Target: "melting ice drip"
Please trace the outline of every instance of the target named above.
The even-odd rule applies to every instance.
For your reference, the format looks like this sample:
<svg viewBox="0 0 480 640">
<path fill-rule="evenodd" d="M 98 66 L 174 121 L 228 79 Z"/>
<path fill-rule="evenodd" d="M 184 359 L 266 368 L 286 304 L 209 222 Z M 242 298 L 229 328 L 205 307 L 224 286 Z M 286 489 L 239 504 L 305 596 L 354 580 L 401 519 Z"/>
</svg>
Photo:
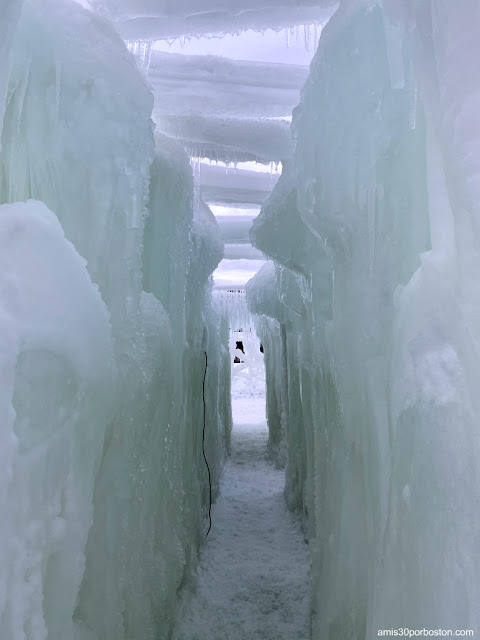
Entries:
<svg viewBox="0 0 480 640">
<path fill-rule="evenodd" d="M 153 41 L 126 41 L 125 43 L 128 49 L 135 57 L 138 67 L 143 70 L 147 73 L 150 66 Z"/>
</svg>

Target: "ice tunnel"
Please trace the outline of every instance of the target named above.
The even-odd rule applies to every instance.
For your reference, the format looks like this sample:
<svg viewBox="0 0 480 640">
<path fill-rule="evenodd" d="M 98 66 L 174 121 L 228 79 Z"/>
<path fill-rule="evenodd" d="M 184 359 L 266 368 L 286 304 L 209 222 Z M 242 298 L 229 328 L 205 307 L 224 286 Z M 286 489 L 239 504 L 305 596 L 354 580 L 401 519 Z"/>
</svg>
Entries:
<svg viewBox="0 0 480 640">
<path fill-rule="evenodd" d="M 378 637 L 480 637 L 480 375 L 480 48 L 480 0 L 0 0 L 0 640 L 371 640 Z"/>
</svg>

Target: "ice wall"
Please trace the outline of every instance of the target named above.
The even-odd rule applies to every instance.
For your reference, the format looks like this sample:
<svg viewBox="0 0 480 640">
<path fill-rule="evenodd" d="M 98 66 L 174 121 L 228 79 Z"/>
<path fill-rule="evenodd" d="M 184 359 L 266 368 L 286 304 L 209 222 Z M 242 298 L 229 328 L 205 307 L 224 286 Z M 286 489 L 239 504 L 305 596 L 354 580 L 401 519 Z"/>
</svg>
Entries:
<svg viewBox="0 0 480 640">
<path fill-rule="evenodd" d="M 0 539 L 2 575 L 0 593 L 0 635 L 4 638 L 47 638 L 47 629 L 51 637 L 73 637 L 72 618 L 85 562 L 84 549 L 93 515 L 91 500 L 95 475 L 100 463 L 106 420 L 111 411 L 114 365 L 109 314 L 77 251 L 65 238 L 57 218 L 39 201 L 0 206 L 1 284 L 0 306 L 1 342 L 1 490 L 2 528 Z"/>
<path fill-rule="evenodd" d="M 65 0 L 27 0 L 12 41 L 0 159 L 0 202 L 12 203 L 0 209 L 2 277 L 0 300 L 3 345 L 0 351 L 2 431 L 2 523 L 2 576 L 0 580 L 0 637 L 12 640 L 107 640 L 168 638 L 177 591 L 195 563 L 197 547 L 204 536 L 209 494 L 208 477 L 202 453 L 204 352 L 208 353 L 206 450 L 211 469 L 214 494 L 230 435 L 228 331 L 212 308 L 210 275 L 224 254 L 213 215 L 204 205 L 193 215 L 193 181 L 186 154 L 160 139 L 156 149 L 151 118 L 152 96 L 133 59 L 108 23 Z M 20 202 L 33 198 L 42 202 Z"/>
<path fill-rule="evenodd" d="M 13 36 L 20 13 L 22 4 L 22 0 L 2 0 L 0 7 L 2 17 L 2 21 L 0 25 L 0 58 L 1 62 L 0 71 L 0 137 L 1 135 L 1 124 L 3 119 L 5 104 L 10 50 Z M 1 140 L 0 142 L 0 151 L 1 149 Z"/>
<path fill-rule="evenodd" d="M 153 158 L 153 128 L 150 119 L 153 99 L 123 43 L 108 24 L 73 3 L 55 2 L 40 3 L 32 1 L 25 4 L 12 47 L 6 111 L 3 125 L 0 189 L 1 200 L 10 202 L 33 197 L 43 201 L 59 215 L 67 236 L 87 261 L 93 280 L 99 284 L 104 299 L 110 309 L 117 340 L 125 327 L 115 326 L 137 306 L 141 288 L 141 241 L 143 233 L 142 219 L 147 195 L 150 164 Z"/>
<path fill-rule="evenodd" d="M 479 3 L 418 3 L 407 11 L 404 3 L 385 3 L 385 12 L 373 3 L 345 3 L 324 30 L 292 125 L 296 143 L 295 163 L 284 168 L 284 173 L 256 222 L 251 235 L 255 245 L 278 263 L 264 283 L 261 271 L 246 290 L 251 309 L 259 314 L 263 341 L 271 345 L 284 336 L 279 356 L 265 358 L 269 383 L 268 414 L 272 434 L 278 432 L 281 411 L 288 411 L 281 436 L 287 451 L 286 499 L 291 506 L 307 515 L 313 564 L 312 632 L 314 640 L 376 637 L 379 629 L 406 627 L 413 629 L 478 629 L 480 618 L 478 583 L 479 566 L 478 471 L 480 459 L 479 410 L 475 384 L 479 378 L 477 261 L 479 256 L 476 223 L 478 168 L 478 83 L 467 60 L 478 50 Z"/>
</svg>

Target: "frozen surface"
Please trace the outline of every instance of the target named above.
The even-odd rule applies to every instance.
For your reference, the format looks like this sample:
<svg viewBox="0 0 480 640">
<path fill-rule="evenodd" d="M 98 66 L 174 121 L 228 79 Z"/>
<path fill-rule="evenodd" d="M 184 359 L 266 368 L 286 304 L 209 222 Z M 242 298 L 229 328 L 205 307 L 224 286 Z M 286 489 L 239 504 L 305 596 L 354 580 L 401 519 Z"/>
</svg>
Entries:
<svg viewBox="0 0 480 640">
<path fill-rule="evenodd" d="M 180 116 L 156 115 L 156 126 L 157 130 L 176 139 L 187 147 L 193 147 L 198 156 L 226 162 L 239 162 L 250 161 L 269 162 L 274 161 L 278 163 L 293 154 L 293 142 L 288 121 L 278 118 L 253 118 L 251 110 L 247 104 L 244 109 L 246 116 L 228 117 L 228 106 L 223 111 L 225 115 L 221 116 L 206 115 Z M 214 101 L 216 110 L 224 95 L 223 90 L 218 87 L 222 94 L 222 98 Z M 182 111 L 183 107 L 172 105 L 171 111 Z M 265 112 L 270 111 L 269 105 L 265 105 Z M 197 93 L 194 102 L 201 100 Z M 215 90 L 209 98 L 215 99 Z M 211 113 L 212 109 L 205 109 Z"/>
<path fill-rule="evenodd" d="M 244 214 L 242 215 L 222 215 L 216 216 L 217 224 L 218 222 L 223 241 L 226 244 L 250 244 L 249 232 L 252 225 L 254 215 L 250 216 Z"/>
<path fill-rule="evenodd" d="M 240 3 L 229 0 L 204 0 L 200 2 L 189 0 L 173 4 L 167 0 L 161 2 L 126 0 L 121 3 L 111 0 L 82 0 L 91 4 L 100 14 L 108 16 L 113 21 L 124 38 L 130 40 L 153 40 L 200 34 L 221 34 L 253 29 L 279 28 L 308 23 L 321 23 L 327 20 L 338 3 L 338 0 L 322 0 L 321 2 L 310 0 L 300 3 L 296 0 L 279 0 L 256 2 L 252 0 L 244 0 Z"/>
<path fill-rule="evenodd" d="M 308 638 L 308 552 L 294 518 L 283 506 L 298 514 L 310 540 L 312 633 L 314 640 L 370 639 L 382 628 L 479 628 L 480 450 L 479 256 L 480 92 L 475 61 L 479 56 L 479 2 L 344 1 L 323 32 L 308 78 L 306 66 L 180 54 L 155 52 L 150 62 L 151 39 L 268 26 L 283 27 L 319 21 L 333 10 L 333 3 L 202 1 L 2 0 L 0 30 L 0 477 L 0 637 L 9 640 L 167 640 L 178 616 L 177 639 Z M 210 487 L 202 449 L 204 374 L 206 415 L 205 445 L 215 498 L 231 441 L 230 383 L 233 389 L 237 426 L 232 457 L 214 513 L 214 527 L 194 582 L 197 554 L 206 530 Z M 261 256 L 250 248 L 250 236 L 258 250 L 272 258 L 245 289 L 254 324 L 242 298 L 245 280 L 260 266 Z M 282 160 L 283 171 L 257 171 L 237 160 Z M 226 288 L 212 296 L 212 274 L 220 263 Z M 307 52 L 315 41 L 315 29 L 302 29 Z M 301 105 L 294 111 L 291 140 L 287 124 L 303 83 Z M 267 433 L 260 408 L 266 378 Z M 301 30 L 285 30 L 285 50 Z M 162 132 L 189 146 L 188 155 Z M 149 64 L 156 102 L 146 79 Z M 186 584 L 177 615 L 177 595 Z M 205 159 L 229 162 L 211 167 Z M 265 454 L 286 476 L 267 464 Z"/>
<path fill-rule="evenodd" d="M 229 33 L 221 33 L 214 36 L 200 36 L 196 37 L 161 40 L 154 43 L 154 50 L 189 55 L 217 55 L 221 52 L 222 57 L 246 61 L 262 61 L 266 63 L 284 63 L 309 66 L 315 50 L 313 39 L 309 51 L 305 46 L 305 27 L 315 33 L 315 25 L 311 24 L 299 27 L 295 26 L 294 20 L 287 29 L 279 29 L 272 23 L 268 29 L 259 31 L 260 27 Z M 317 23 L 316 27 L 317 37 L 321 34 L 321 27 Z M 303 16 L 306 23 L 310 17 L 307 10 Z M 297 16 L 302 14 L 297 10 Z"/>
<path fill-rule="evenodd" d="M 0 280 L 0 349 L 1 501 L 0 561 L 2 568 L 0 587 L 0 634 L 2 638 L 39 640 L 47 637 L 47 631 L 57 638 L 73 638 L 72 616 L 85 564 L 85 545 L 93 517 L 92 498 L 94 479 L 99 467 L 107 418 L 111 411 L 114 369 L 113 348 L 108 311 L 87 271 L 85 262 L 66 239 L 57 218 L 42 202 L 31 201 L 0 206 L 1 275 Z"/>
<path fill-rule="evenodd" d="M 121 39 L 108 23 L 66 0 L 27 0 L 15 31 L 11 33 L 11 61 L 6 78 L 7 98 L 2 130 L 0 201 L 9 203 L 35 198 L 46 203 L 9 204 L 0 208 L 1 264 L 0 337 L 2 489 L 1 520 L 0 637 L 10 640 L 155 640 L 168 638 L 178 589 L 195 568 L 197 548 L 204 535 L 209 493 L 208 476 L 202 452 L 202 384 L 207 352 L 208 366 L 205 389 L 208 427 L 205 442 L 215 494 L 231 431 L 228 323 L 212 308 L 210 276 L 224 253 L 214 216 L 200 200 L 186 154 L 171 141 L 153 140 L 152 94 Z"/>
<path fill-rule="evenodd" d="M 265 421 L 265 397 L 243 397 L 233 401 L 234 423 L 231 458 L 226 465 L 219 495 L 212 513 L 213 527 L 202 553 L 194 584 L 184 592 L 179 609 L 178 623 L 173 635 L 174 640 L 248 640 L 305 640 L 309 638 L 308 625 L 308 578 L 309 560 L 308 547 L 295 519 L 287 510 L 283 496 L 284 473 L 273 468 L 266 458 L 266 446 L 268 434 Z"/>
<path fill-rule="evenodd" d="M 408 13 L 403 2 L 384 2 L 386 13 L 366 2 L 346 2 L 324 29 L 293 123 L 297 149 L 251 231 L 254 244 L 277 262 L 261 270 L 247 288 L 248 305 L 259 315 L 257 325 L 265 351 L 270 444 L 285 454 L 287 503 L 307 521 L 312 554 L 313 636 L 316 640 L 375 637 L 380 628 L 479 629 L 478 541 L 480 536 L 478 478 L 480 455 L 478 394 L 474 390 L 480 377 L 478 345 L 477 225 L 478 181 L 478 80 L 467 61 L 478 49 L 479 4 L 421 3 Z"/>
<path fill-rule="evenodd" d="M 141 242 L 143 231 L 143 212 L 147 197 L 147 183 L 154 145 L 151 120 L 152 96 L 123 44 L 112 28 L 75 4 L 52 0 L 44 3 L 31 0 L 26 3 L 13 41 L 8 86 L 8 103 L 3 124 L 0 187 L 0 201 L 11 202 L 32 197 L 43 201 L 58 215 L 68 237 L 87 261 L 89 270 L 111 312 L 115 335 L 119 339 L 124 327 L 118 323 L 136 307 L 141 289 Z"/>
<path fill-rule="evenodd" d="M 6 95 L 8 72 L 8 66 L 12 41 L 15 30 L 16 24 L 20 15 L 22 4 L 21 0 L 2 0 L 1 10 L 2 14 L 2 20 L 0 26 L 0 59 L 2 62 L 0 69 L 0 137 L 1 135 Z M 0 151 L 1 149 L 1 138 L 0 140 Z"/>
<path fill-rule="evenodd" d="M 291 115 L 292 108 L 298 103 L 300 89 L 308 74 L 308 67 L 302 65 L 233 60 L 212 55 L 204 56 L 191 56 L 153 51 L 149 71 L 149 80 L 158 98 L 154 110 L 155 121 L 160 121 L 161 115 L 234 116 L 260 116 L 267 117 Z"/>
<path fill-rule="evenodd" d="M 217 205 L 229 204 L 233 206 L 240 205 L 261 205 L 271 191 L 279 176 L 272 166 L 272 172 L 258 171 L 253 169 L 233 166 L 227 167 L 219 165 L 202 163 L 200 178 L 202 196 L 205 201 Z M 247 235 L 241 235 L 246 241 Z M 245 163 L 247 166 L 254 163 Z M 231 243 L 231 239 L 225 241 Z"/>
</svg>

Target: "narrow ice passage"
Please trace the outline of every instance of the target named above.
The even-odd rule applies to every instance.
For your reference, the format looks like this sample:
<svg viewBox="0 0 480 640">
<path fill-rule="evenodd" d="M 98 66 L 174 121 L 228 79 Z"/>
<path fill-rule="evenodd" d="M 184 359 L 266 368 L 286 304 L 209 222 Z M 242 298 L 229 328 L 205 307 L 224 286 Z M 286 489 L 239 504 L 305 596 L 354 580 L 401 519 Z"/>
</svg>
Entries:
<svg viewBox="0 0 480 640">
<path fill-rule="evenodd" d="M 264 415 L 264 398 L 238 398 L 233 401 L 234 425 L 232 437 L 232 455 L 225 467 L 219 496 L 212 510 L 213 527 L 201 555 L 193 592 L 187 590 L 179 609 L 178 624 L 173 636 L 173 640 L 304 640 L 308 637 L 309 581 L 309 556 L 308 547 L 295 517 L 287 510 L 283 496 L 284 472 L 274 468 L 266 458 L 266 448 L 268 433 Z"/>
</svg>

